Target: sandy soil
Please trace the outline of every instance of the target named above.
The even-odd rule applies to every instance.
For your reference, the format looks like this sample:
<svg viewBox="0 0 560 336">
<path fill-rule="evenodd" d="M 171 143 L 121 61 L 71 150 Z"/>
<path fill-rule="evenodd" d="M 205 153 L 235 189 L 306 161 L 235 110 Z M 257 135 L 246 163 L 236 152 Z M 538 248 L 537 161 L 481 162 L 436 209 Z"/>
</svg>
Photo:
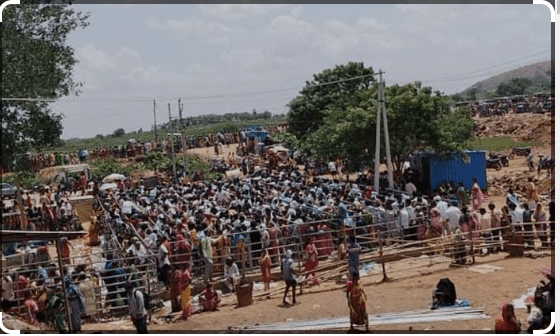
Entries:
<svg viewBox="0 0 560 336">
<path fill-rule="evenodd" d="M 441 264 L 422 270 L 423 276 L 419 276 L 419 270 L 399 273 L 390 272 L 388 276 L 394 280 L 380 284 L 381 276 L 377 274 L 362 278 L 368 298 L 367 304 L 368 314 L 377 313 L 400 312 L 426 309 L 431 297 L 431 291 L 440 278 L 447 277 L 453 281 L 457 290 L 458 297 L 470 300 L 472 307 L 482 308 L 490 318 L 480 320 L 376 326 L 373 330 L 441 330 L 488 330 L 493 329 L 495 319 L 499 317 L 499 310 L 503 302 L 517 299 L 530 288 L 535 286 L 542 277 L 535 268 L 539 266 L 551 265 L 551 257 L 535 259 L 525 258 L 517 259 L 508 258 L 505 253 L 477 258 L 477 265 L 488 264 L 502 268 L 497 271 L 485 274 L 476 273 L 465 268 L 449 268 L 447 263 Z M 255 301 L 252 305 L 237 309 L 234 296 L 224 297 L 219 311 L 194 315 L 185 322 L 169 323 L 157 318 L 149 325 L 149 330 L 226 330 L 232 327 L 236 329 L 266 323 L 319 318 L 348 316 L 345 294 L 340 285 L 330 282 L 304 291 L 304 295 L 296 297 L 300 303 L 293 306 L 282 306 L 280 294 L 272 295 L 270 299 Z M 91 324 L 84 326 L 84 330 L 133 330 L 130 321 L 121 321 L 103 324 Z M 527 327 L 527 314 L 525 309 L 516 309 L 516 314 Z M 278 284 L 282 289 L 284 284 Z"/>
</svg>

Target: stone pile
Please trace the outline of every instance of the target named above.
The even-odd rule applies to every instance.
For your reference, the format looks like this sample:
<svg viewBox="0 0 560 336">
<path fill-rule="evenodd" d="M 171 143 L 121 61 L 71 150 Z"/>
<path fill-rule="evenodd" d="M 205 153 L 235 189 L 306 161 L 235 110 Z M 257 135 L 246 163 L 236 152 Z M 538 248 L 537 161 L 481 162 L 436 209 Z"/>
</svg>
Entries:
<svg viewBox="0 0 560 336">
<path fill-rule="evenodd" d="M 530 175 L 523 173 L 511 173 L 511 174 L 490 178 L 488 180 L 488 196 L 505 196 L 510 188 L 518 195 L 526 196 L 526 189 Z M 533 177 L 539 195 L 544 198 L 550 198 L 550 192 L 553 191 L 551 178 L 545 173 L 541 173 L 539 178 Z"/>
<path fill-rule="evenodd" d="M 504 116 L 499 116 L 484 118 L 477 117 L 473 118 L 475 122 L 475 132 L 477 138 L 481 138 L 503 136 L 510 136 L 517 141 L 537 141 L 551 144 L 552 140 L 552 122 L 550 114 L 509 114 Z"/>
</svg>

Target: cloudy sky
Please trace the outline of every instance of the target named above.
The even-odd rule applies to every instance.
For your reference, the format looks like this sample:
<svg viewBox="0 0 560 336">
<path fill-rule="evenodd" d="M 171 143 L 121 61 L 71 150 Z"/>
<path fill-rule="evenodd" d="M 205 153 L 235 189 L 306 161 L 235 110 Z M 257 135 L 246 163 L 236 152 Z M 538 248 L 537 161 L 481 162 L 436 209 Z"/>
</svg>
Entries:
<svg viewBox="0 0 560 336">
<path fill-rule="evenodd" d="M 268 110 L 276 114 L 287 112 L 286 105 L 314 74 L 338 64 L 360 61 L 376 70 L 384 69 L 388 85 L 418 80 L 446 93 L 455 93 L 491 75 L 550 58 L 551 40 L 550 11 L 543 5 L 239 5 L 199 5 L 75 5 L 77 9 L 91 14 L 89 27 L 72 33 L 68 41 L 75 49 L 80 62 L 75 69 L 75 79 L 84 83 L 80 97 L 65 98 L 53 104 L 53 112 L 65 114 L 63 138 L 86 137 L 110 133 L 121 127 L 128 131 L 149 130 L 153 122 L 153 99 L 156 99 L 157 123 L 168 121 L 168 102 L 173 118 L 178 116 L 177 99 L 181 98 L 184 105 L 184 116 L 217 113 Z"/>
</svg>

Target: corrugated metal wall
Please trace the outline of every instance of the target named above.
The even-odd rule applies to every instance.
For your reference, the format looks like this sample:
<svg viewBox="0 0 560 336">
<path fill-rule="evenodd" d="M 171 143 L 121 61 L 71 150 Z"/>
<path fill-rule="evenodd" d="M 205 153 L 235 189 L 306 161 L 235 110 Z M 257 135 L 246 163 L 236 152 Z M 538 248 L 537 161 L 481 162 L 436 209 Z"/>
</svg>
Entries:
<svg viewBox="0 0 560 336">
<path fill-rule="evenodd" d="M 456 185 L 461 181 L 467 190 L 472 188 L 472 177 L 477 178 L 480 188 L 486 191 L 487 185 L 485 151 L 467 151 L 462 153 L 455 153 L 453 156 L 446 158 L 439 157 L 434 154 L 429 155 L 430 167 L 430 186 L 432 190 L 437 189 L 444 182 L 452 182 Z"/>
</svg>

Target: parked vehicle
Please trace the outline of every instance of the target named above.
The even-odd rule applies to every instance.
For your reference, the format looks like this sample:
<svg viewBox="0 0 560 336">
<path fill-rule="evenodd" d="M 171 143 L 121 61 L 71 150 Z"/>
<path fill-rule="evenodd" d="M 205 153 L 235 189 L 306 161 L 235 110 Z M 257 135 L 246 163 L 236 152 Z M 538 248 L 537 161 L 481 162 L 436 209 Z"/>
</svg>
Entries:
<svg viewBox="0 0 560 336">
<path fill-rule="evenodd" d="M 502 166 L 501 161 L 499 158 L 492 159 L 490 158 L 486 160 L 486 167 L 487 169 L 490 168 L 496 169 L 497 171 L 501 170 Z"/>
<path fill-rule="evenodd" d="M 2 183 L 1 185 L 2 187 L 1 198 L 8 197 L 14 196 L 17 190 L 17 188 L 7 183 Z"/>
<path fill-rule="evenodd" d="M 507 155 L 502 154 L 490 153 L 489 156 L 490 159 L 500 159 L 500 161 L 503 167 L 508 167 L 509 165 L 509 160 L 507 156 Z"/>
<path fill-rule="evenodd" d="M 516 155 L 519 156 L 528 156 L 531 152 L 531 148 L 529 147 L 513 147 L 512 150 L 509 155 L 508 154 L 509 159 L 513 159 Z"/>
<path fill-rule="evenodd" d="M 550 158 L 546 156 L 542 155 L 538 155 L 539 159 L 537 167 L 537 173 L 538 171 L 539 175 L 541 170 L 548 170 L 550 174 L 551 174 L 554 168 L 554 158 Z"/>
</svg>

